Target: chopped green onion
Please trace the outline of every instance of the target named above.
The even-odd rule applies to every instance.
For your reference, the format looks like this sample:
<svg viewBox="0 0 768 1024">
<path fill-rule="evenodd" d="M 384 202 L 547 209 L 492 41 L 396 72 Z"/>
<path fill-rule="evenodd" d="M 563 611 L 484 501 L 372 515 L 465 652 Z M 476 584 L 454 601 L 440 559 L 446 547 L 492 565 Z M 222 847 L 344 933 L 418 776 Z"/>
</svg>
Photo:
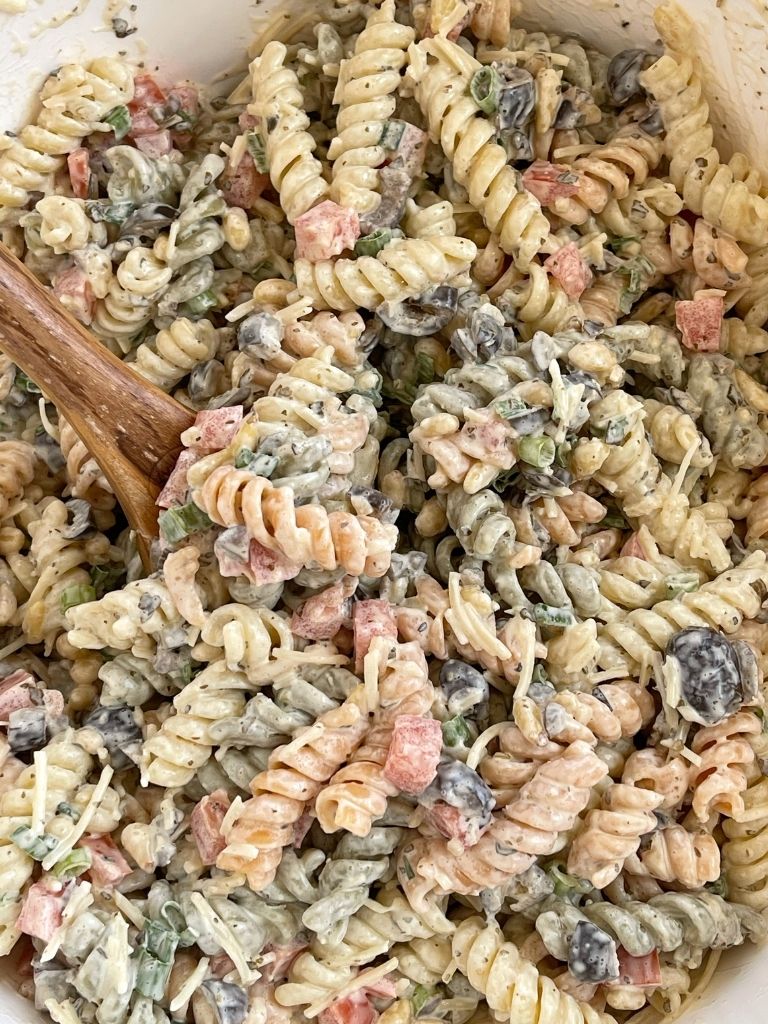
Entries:
<svg viewBox="0 0 768 1024">
<path fill-rule="evenodd" d="M 600 522 L 600 526 L 608 528 L 613 528 L 624 529 L 628 527 L 628 524 L 625 518 L 620 512 L 614 510 L 612 511 L 608 511 Z"/>
<path fill-rule="evenodd" d="M 443 740 L 446 746 L 451 747 L 455 747 L 464 745 L 471 739 L 471 734 L 469 729 L 465 720 L 460 714 L 442 723 Z"/>
<path fill-rule="evenodd" d="M 81 816 L 79 810 L 68 803 L 64 802 L 60 802 L 55 809 L 55 815 L 63 815 L 72 819 L 72 821 L 77 822 Z"/>
<path fill-rule="evenodd" d="M 548 873 L 551 877 L 555 886 L 555 893 L 558 897 L 569 899 L 578 895 L 583 895 L 591 891 L 592 885 L 587 881 L 579 878 L 564 871 L 556 864 L 551 864 L 548 869 Z"/>
<path fill-rule="evenodd" d="M 629 432 L 630 426 L 628 417 L 624 416 L 620 416 L 609 420 L 605 428 L 604 435 L 605 444 L 617 444 L 621 443 Z"/>
<path fill-rule="evenodd" d="M 14 829 L 10 837 L 14 843 L 34 860 L 41 861 L 58 845 L 59 840 L 54 836 L 45 833 L 36 836 L 28 825 L 22 825 Z"/>
<path fill-rule="evenodd" d="M 164 923 L 153 921 L 147 921 L 141 939 L 141 944 L 137 951 L 136 988 L 141 995 L 157 1000 L 163 997 L 173 964 L 174 958 L 179 942 L 179 935 Z"/>
<path fill-rule="evenodd" d="M 665 581 L 667 599 L 674 599 L 684 593 L 690 593 L 696 591 L 699 587 L 700 583 L 699 576 L 693 572 L 681 572 L 667 577 Z"/>
<path fill-rule="evenodd" d="M 385 122 L 379 140 L 379 145 L 388 150 L 396 150 L 405 131 L 405 122 L 400 120 Z"/>
<path fill-rule="evenodd" d="M 183 315 L 195 317 L 202 316 L 209 310 L 217 305 L 218 301 L 214 293 L 210 290 L 206 290 L 181 305 L 179 312 Z"/>
<path fill-rule="evenodd" d="M 549 685 L 550 681 L 543 666 L 540 664 L 535 664 L 532 675 L 532 682 L 536 682 Z"/>
<path fill-rule="evenodd" d="M 361 237 L 356 241 L 354 249 L 357 256 L 376 256 L 384 247 L 390 243 L 395 236 L 395 232 L 391 229 L 387 228 L 380 228 L 369 234 Z M 401 233 L 397 231 L 398 238 Z"/>
<path fill-rule="evenodd" d="M 493 114 L 498 107 L 501 83 L 500 76 L 492 66 L 486 66 L 479 69 L 473 76 L 469 87 L 471 95 L 480 110 L 486 114 Z"/>
<path fill-rule="evenodd" d="M 159 525 L 162 536 L 170 544 L 175 544 L 191 534 L 206 530 L 213 524 L 205 512 L 193 503 L 189 503 L 180 507 L 169 509 L 161 513 L 159 517 Z"/>
<path fill-rule="evenodd" d="M 544 469 L 552 465 L 555 459 L 556 447 L 554 440 L 546 436 L 523 436 L 518 443 L 518 455 L 520 459 L 528 464 L 540 469 Z"/>
<path fill-rule="evenodd" d="M 492 408 L 497 415 L 505 419 L 511 419 L 528 410 L 528 404 L 517 396 L 505 399 L 498 399 L 492 403 Z"/>
<path fill-rule="evenodd" d="M 515 483 L 519 476 L 517 469 L 511 469 L 498 475 L 491 485 L 496 492 L 503 495 L 507 489 Z"/>
<path fill-rule="evenodd" d="M 77 848 L 73 850 L 54 866 L 51 873 L 57 878 L 64 880 L 72 879 L 82 874 L 90 868 L 92 862 L 89 850 L 82 848 Z"/>
<path fill-rule="evenodd" d="M 647 289 L 649 280 L 656 274 L 655 268 L 645 256 L 637 256 L 627 262 L 619 269 L 619 273 L 628 278 L 627 284 L 622 291 L 620 301 L 620 308 L 623 313 L 627 314 L 631 312 L 632 307 L 637 300 Z"/>
<path fill-rule="evenodd" d="M 614 236 L 609 238 L 609 239 L 605 246 L 616 254 L 620 254 L 624 248 L 640 241 L 639 236 Z"/>
<path fill-rule="evenodd" d="M 105 116 L 104 121 L 110 125 L 113 129 L 116 141 L 123 139 L 129 132 L 131 128 L 131 115 L 126 105 L 119 105 L 112 110 Z"/>
<path fill-rule="evenodd" d="M 533 615 L 534 621 L 540 625 L 560 627 L 566 627 L 574 625 L 575 621 L 574 616 L 571 610 L 566 608 L 559 608 L 540 603 L 533 606 Z"/>
<path fill-rule="evenodd" d="M 421 1010 L 431 997 L 432 994 L 430 990 L 421 984 L 417 984 L 410 999 L 412 1009 L 414 1015 L 418 1015 Z"/>
<path fill-rule="evenodd" d="M 407 879 L 411 880 L 415 877 L 415 873 L 410 863 L 409 859 L 405 856 L 402 857 L 403 870 Z"/>
<path fill-rule="evenodd" d="M 247 133 L 245 137 L 248 150 L 254 161 L 256 168 L 259 173 L 267 173 L 268 169 L 268 164 L 266 154 L 266 147 L 265 142 L 260 133 L 252 131 Z"/>
<path fill-rule="evenodd" d="M 434 360 L 429 356 L 423 353 L 417 353 L 415 361 L 415 383 L 416 387 L 433 382 L 436 376 Z"/>
<path fill-rule="evenodd" d="M 710 892 L 725 899 L 728 899 L 729 891 L 727 880 L 725 875 L 721 875 L 716 881 L 706 884 L 705 889 Z"/>
<path fill-rule="evenodd" d="M 67 588 L 60 594 L 60 608 L 62 613 L 66 612 L 69 608 L 96 600 L 96 591 L 94 587 L 90 585 L 77 584 Z"/>
<path fill-rule="evenodd" d="M 42 392 L 39 386 L 33 381 L 22 371 L 17 368 L 14 380 L 15 387 L 28 394 L 40 395 Z"/>
<path fill-rule="evenodd" d="M 191 929 L 187 927 L 187 923 L 180 906 L 176 901 L 169 901 L 160 909 L 160 916 L 167 924 L 176 933 L 179 943 L 183 947 L 193 945 L 199 936 Z"/>
<path fill-rule="evenodd" d="M 243 469 L 248 467 L 253 462 L 256 457 L 256 453 L 247 448 L 242 448 L 236 453 L 234 465 L 238 469 Z"/>
<path fill-rule="evenodd" d="M 562 468 L 568 468 L 569 462 L 569 458 L 573 450 L 573 445 L 567 440 L 557 444 L 556 448 L 555 463 Z"/>
<path fill-rule="evenodd" d="M 114 566 L 108 569 L 101 566 L 91 566 L 90 573 L 91 582 L 96 594 L 97 599 L 101 597 L 107 592 L 115 589 L 124 574 L 124 570 Z"/>
</svg>

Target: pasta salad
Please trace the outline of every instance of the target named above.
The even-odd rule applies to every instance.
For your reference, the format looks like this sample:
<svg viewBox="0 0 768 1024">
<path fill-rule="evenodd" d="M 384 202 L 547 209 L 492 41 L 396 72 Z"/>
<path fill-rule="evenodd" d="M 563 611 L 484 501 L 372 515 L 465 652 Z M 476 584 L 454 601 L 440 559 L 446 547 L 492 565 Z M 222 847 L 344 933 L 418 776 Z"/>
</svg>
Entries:
<svg viewBox="0 0 768 1024">
<path fill-rule="evenodd" d="M 764 674 L 768 652 L 768 330 L 768 202 L 764 180 L 743 154 L 720 158 L 695 56 L 675 50 L 602 53 L 577 38 L 518 28 L 516 0 L 325 0 L 264 18 L 251 47 L 249 72 L 227 95 L 109 56 L 56 68 L 43 83 L 36 120 L 0 137 L 0 237 L 73 315 L 140 375 L 197 414 L 161 496 L 149 574 L 102 469 L 39 386 L 0 354 L 0 951 L 22 992 L 57 1024 L 375 1024 L 648 1024 L 676 1018 L 707 985 L 725 948 L 764 940 L 768 926 L 768 744 Z M 660 8 L 661 36 L 675 14 Z"/>
</svg>

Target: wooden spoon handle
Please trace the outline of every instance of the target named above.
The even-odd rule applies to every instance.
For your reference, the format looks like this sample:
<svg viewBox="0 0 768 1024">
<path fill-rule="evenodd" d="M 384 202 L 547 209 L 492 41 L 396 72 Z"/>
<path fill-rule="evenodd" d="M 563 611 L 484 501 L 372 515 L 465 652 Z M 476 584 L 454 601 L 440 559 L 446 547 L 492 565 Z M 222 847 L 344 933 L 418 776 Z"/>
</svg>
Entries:
<svg viewBox="0 0 768 1024">
<path fill-rule="evenodd" d="M 192 413 L 140 376 L 96 340 L 51 294 L 7 248 L 0 245 L 0 347 L 54 402 L 100 465 L 121 503 L 131 525 L 146 538 L 157 534 L 157 510 L 153 502 L 181 450 L 179 435 L 195 421 Z"/>
</svg>

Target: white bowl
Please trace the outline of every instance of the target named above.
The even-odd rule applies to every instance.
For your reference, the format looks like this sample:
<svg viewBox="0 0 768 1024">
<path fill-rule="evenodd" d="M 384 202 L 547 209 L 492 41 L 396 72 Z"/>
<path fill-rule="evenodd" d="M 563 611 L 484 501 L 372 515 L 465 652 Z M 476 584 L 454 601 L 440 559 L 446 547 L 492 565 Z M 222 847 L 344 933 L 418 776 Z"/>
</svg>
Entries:
<svg viewBox="0 0 768 1024">
<path fill-rule="evenodd" d="M 0 16 L 0 132 L 20 128 L 34 111 L 35 93 L 45 76 L 61 63 L 106 54 L 126 53 L 168 82 L 187 77 L 203 82 L 236 76 L 247 68 L 247 48 L 253 35 L 254 20 L 278 5 L 274 0 L 201 0 L 100 0 L 27 0 L 27 13 Z M 756 165 L 768 172 L 768 2 L 764 0 L 684 0 L 685 10 L 677 8 L 665 22 L 665 33 L 672 33 L 686 53 L 700 55 L 716 134 L 724 156 L 736 148 L 747 153 Z M 659 46 L 659 34 L 653 22 L 654 0 L 522 0 L 525 25 L 564 35 L 576 34 L 610 54 L 631 45 Z M 684 1024 L 766 1024 L 768 1017 L 768 951 L 749 946 L 729 953 L 721 962 L 712 985 L 682 1018 Z M 0 979 L 0 1024 L 22 1024 L 35 1016 L 10 981 Z M 116 39 L 109 19 L 123 16 L 137 31 L 124 39 Z"/>
</svg>

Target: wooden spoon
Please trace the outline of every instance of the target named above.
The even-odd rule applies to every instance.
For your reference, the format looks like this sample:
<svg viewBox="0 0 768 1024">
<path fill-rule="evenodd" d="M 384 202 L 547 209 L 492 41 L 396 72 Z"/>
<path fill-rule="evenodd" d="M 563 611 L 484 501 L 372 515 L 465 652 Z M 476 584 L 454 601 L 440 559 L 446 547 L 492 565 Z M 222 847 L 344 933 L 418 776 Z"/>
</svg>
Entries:
<svg viewBox="0 0 768 1024">
<path fill-rule="evenodd" d="M 0 347 L 53 401 L 101 467 L 137 537 L 144 565 L 148 568 L 149 543 L 158 534 L 156 498 L 181 449 L 179 435 L 194 422 L 194 414 L 132 370 L 104 346 L 77 321 L 6 247 L 0 244 Z"/>
</svg>

